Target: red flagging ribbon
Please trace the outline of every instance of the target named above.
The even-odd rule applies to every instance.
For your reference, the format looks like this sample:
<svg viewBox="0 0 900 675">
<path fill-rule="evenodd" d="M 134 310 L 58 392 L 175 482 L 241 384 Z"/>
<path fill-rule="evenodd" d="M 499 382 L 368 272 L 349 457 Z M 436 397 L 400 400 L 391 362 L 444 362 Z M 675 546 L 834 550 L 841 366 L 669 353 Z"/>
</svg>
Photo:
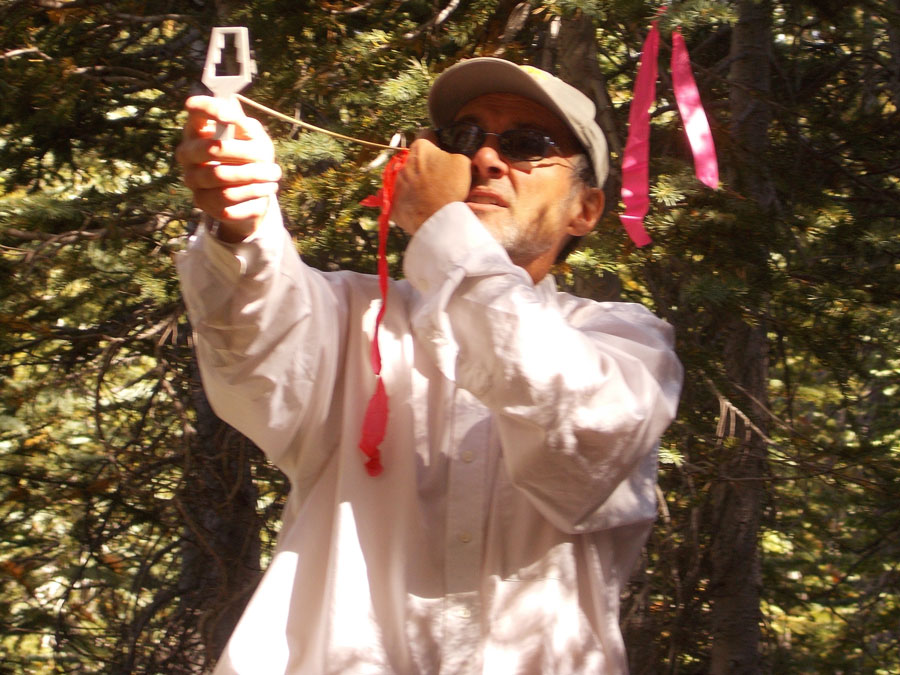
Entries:
<svg viewBox="0 0 900 675">
<path fill-rule="evenodd" d="M 652 242 L 642 223 L 649 209 L 649 110 L 655 98 L 659 37 L 658 22 L 654 20 L 644 44 L 629 116 L 629 135 L 623 157 L 622 172 L 622 200 L 625 205 L 625 212 L 620 218 L 631 239 L 639 247 Z M 696 176 L 705 184 L 715 190 L 718 186 L 718 168 L 715 149 L 709 125 L 691 69 L 689 57 L 683 36 L 677 29 L 672 36 L 673 47 L 671 65 L 673 88 L 677 105 L 683 121 L 694 160 Z"/>
<path fill-rule="evenodd" d="M 379 218 L 378 275 L 382 302 L 377 315 L 371 345 L 370 358 L 372 370 L 376 377 L 376 387 L 365 412 L 359 446 L 367 458 L 365 467 L 370 476 L 379 476 L 383 470 L 381 462 L 379 446 L 385 436 L 388 414 L 388 397 L 381 376 L 381 358 L 378 340 L 379 329 L 386 311 L 388 288 L 388 266 L 386 252 L 388 231 L 397 175 L 406 163 L 408 151 L 403 150 L 394 155 L 385 168 L 382 178 L 382 187 L 377 194 L 369 197 L 360 202 L 363 206 L 381 207 Z"/>
</svg>

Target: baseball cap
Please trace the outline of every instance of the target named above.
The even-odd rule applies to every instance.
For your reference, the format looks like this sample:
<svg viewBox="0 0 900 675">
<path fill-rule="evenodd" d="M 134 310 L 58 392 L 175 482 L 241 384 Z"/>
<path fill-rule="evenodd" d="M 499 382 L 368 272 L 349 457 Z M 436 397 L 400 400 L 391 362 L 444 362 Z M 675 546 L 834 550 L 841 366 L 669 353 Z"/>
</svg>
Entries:
<svg viewBox="0 0 900 675">
<path fill-rule="evenodd" d="M 532 66 L 521 66 L 506 60 L 493 57 L 479 57 L 459 62 L 442 72 L 432 85 L 428 98 L 429 113 L 433 124 L 439 128 L 449 125 L 463 106 L 476 97 L 491 93 L 509 93 L 533 100 L 548 109 L 564 122 L 584 147 L 591 162 L 599 186 L 603 185 L 608 175 L 609 163 L 607 142 L 603 133 L 595 121 L 596 110 L 593 102 L 579 90 L 547 72 Z"/>
</svg>

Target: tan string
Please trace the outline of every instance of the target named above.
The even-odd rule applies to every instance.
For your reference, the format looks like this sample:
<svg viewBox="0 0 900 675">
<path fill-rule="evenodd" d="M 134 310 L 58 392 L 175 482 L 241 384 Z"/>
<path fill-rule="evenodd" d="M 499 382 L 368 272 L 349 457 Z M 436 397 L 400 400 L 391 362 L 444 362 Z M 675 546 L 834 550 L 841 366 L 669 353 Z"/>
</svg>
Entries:
<svg viewBox="0 0 900 675">
<path fill-rule="evenodd" d="M 308 130 L 323 133 L 339 139 L 376 148 L 394 151 L 400 150 L 401 148 L 374 142 L 367 141 L 344 135 L 307 123 L 274 110 L 252 100 L 240 94 L 234 94 L 239 101 L 286 122 L 299 126 Z"/>
</svg>

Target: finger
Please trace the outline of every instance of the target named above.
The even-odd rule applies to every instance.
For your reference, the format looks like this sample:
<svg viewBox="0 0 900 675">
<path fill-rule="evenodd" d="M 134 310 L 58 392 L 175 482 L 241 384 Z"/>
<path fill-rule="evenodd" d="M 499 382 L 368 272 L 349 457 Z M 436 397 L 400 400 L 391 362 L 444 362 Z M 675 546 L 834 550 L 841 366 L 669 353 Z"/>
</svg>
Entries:
<svg viewBox="0 0 900 675">
<path fill-rule="evenodd" d="M 431 128 L 426 127 L 418 130 L 415 135 L 415 140 L 427 140 L 431 142 L 435 145 L 438 145 L 437 136 L 435 130 Z"/>
<path fill-rule="evenodd" d="M 428 151 L 435 149 L 445 152 L 440 147 L 437 140 L 436 134 L 431 130 L 426 129 L 417 133 L 416 138 L 410 146 L 410 150 L 418 149 L 419 152 Z"/>
<path fill-rule="evenodd" d="M 433 134 L 426 134 L 414 141 L 410 148 L 410 156 L 404 169 L 409 168 L 410 172 L 422 172 L 428 175 L 444 175 L 444 171 L 463 172 L 468 176 L 472 159 L 464 155 L 445 151 L 439 147 Z"/>
<path fill-rule="evenodd" d="M 269 183 L 255 183 L 231 187 L 222 190 L 220 194 L 223 203 L 229 207 L 240 205 L 241 203 L 250 201 L 276 194 L 279 188 L 278 183 L 271 182 Z"/>
<path fill-rule="evenodd" d="M 215 219 L 228 222 L 233 221 L 243 221 L 256 218 L 264 214 L 269 198 L 277 193 L 277 184 L 255 184 L 250 186 L 244 186 L 226 191 L 216 190 L 199 190 L 194 192 L 194 201 L 197 206 Z"/>
<path fill-rule="evenodd" d="M 194 190 L 196 203 L 207 205 L 216 210 L 220 210 L 238 205 L 245 202 L 254 200 L 278 193 L 278 183 L 254 183 L 245 185 L 233 186 L 223 189 Z"/>
<path fill-rule="evenodd" d="M 231 99 L 234 103 L 236 110 L 230 111 L 226 108 L 224 113 L 220 117 L 225 120 L 225 125 L 232 128 L 232 137 L 241 140 L 264 140 L 268 143 L 272 143 L 265 128 L 257 119 L 248 116 L 244 114 L 237 99 Z M 218 132 L 218 127 L 215 128 L 214 133 Z"/>
<path fill-rule="evenodd" d="M 210 138 L 216 133 L 216 124 L 230 124 L 235 126 L 235 137 L 247 139 L 262 137 L 267 135 L 264 128 L 258 120 L 247 116 L 244 112 L 238 99 L 233 97 L 221 98 L 206 96 L 192 96 L 185 103 L 185 109 L 188 113 L 188 119 L 184 128 L 184 138 Z"/>
<path fill-rule="evenodd" d="M 218 121 L 222 122 L 221 115 L 222 100 L 209 96 L 192 96 L 185 101 L 184 109 L 189 114 L 184 127 L 184 137 L 196 137 L 208 132 L 208 128 Z"/>
<path fill-rule="evenodd" d="M 194 190 L 213 189 L 220 189 L 240 185 L 256 183 L 276 183 L 282 178 L 282 172 L 279 165 L 272 163 L 252 163 L 235 165 L 223 164 L 185 165 L 184 182 L 187 187 Z"/>
<path fill-rule="evenodd" d="M 185 102 L 184 107 L 188 114 L 189 120 L 195 120 L 201 122 L 208 120 L 226 123 L 233 123 L 245 116 L 238 100 L 233 97 L 221 98 L 201 95 L 188 98 Z"/>
<path fill-rule="evenodd" d="M 274 158 L 274 147 L 268 136 L 260 138 L 248 139 L 223 139 L 210 142 L 205 148 L 211 161 L 226 162 L 232 163 L 244 161 L 257 162 L 272 162 Z"/>
<path fill-rule="evenodd" d="M 222 183 L 229 184 L 259 182 L 276 182 L 280 179 L 282 174 L 280 166 L 274 163 L 258 163 L 234 165 L 223 164 L 209 167 L 214 178 Z"/>
<path fill-rule="evenodd" d="M 274 163 L 274 147 L 267 138 L 251 140 L 222 140 L 202 139 L 184 140 L 176 149 L 176 159 L 182 166 L 199 165 L 214 162 L 221 164 Z"/>
<path fill-rule="evenodd" d="M 239 222 L 245 222 L 251 220 L 256 220 L 264 216 L 270 204 L 270 197 L 266 196 L 254 200 L 246 201 L 227 207 L 223 212 L 223 216 L 220 220 Z"/>
</svg>

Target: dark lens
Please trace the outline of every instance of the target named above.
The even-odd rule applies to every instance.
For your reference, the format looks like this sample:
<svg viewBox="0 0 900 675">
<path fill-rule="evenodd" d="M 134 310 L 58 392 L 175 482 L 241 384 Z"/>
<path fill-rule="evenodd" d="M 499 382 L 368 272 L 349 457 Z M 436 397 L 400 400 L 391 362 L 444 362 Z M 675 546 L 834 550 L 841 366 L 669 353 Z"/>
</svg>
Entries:
<svg viewBox="0 0 900 675">
<path fill-rule="evenodd" d="M 482 129 L 473 124 L 461 122 L 453 124 L 437 131 L 438 138 L 440 145 L 445 151 L 472 156 L 483 144 L 485 135 Z"/>
<path fill-rule="evenodd" d="M 540 131 L 525 129 L 513 129 L 500 134 L 500 148 L 502 153 L 511 159 L 526 160 L 537 160 L 545 157 L 549 149 L 547 138 Z"/>
</svg>

